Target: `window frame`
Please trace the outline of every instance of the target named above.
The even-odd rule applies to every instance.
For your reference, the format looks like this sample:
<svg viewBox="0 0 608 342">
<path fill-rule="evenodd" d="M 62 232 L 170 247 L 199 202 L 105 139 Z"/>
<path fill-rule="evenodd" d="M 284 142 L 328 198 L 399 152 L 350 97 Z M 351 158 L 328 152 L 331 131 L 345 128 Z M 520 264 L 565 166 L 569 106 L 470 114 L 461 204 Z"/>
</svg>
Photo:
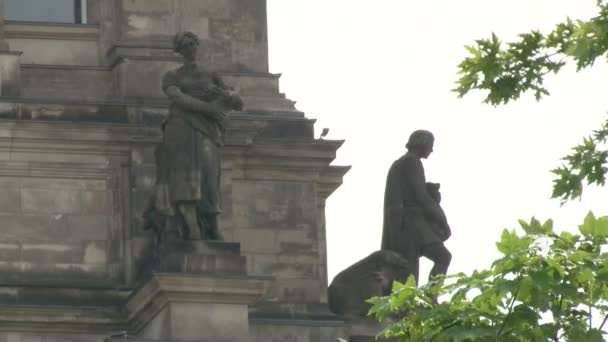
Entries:
<svg viewBox="0 0 608 342">
<path fill-rule="evenodd" d="M 3 12 L 5 21 L 20 22 L 26 22 L 48 24 L 78 25 L 87 25 L 89 20 L 88 5 L 88 0 L 73 0 L 74 20 L 65 22 L 60 21 L 38 20 L 21 20 L 13 18 L 7 16 L 6 5 L 7 1 L 12 1 L 10 0 L 4 0 L 3 4 L 5 7 Z M 20 1 L 18 0 L 11 0 L 14 1 Z"/>
</svg>

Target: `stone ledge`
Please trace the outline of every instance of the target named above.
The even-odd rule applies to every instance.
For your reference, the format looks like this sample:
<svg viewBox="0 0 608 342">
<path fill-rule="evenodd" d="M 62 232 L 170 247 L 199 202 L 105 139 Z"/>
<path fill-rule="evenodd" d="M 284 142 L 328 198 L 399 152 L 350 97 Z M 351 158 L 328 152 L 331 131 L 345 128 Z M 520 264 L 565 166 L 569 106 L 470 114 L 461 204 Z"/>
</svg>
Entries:
<svg viewBox="0 0 608 342">
<path fill-rule="evenodd" d="M 331 327 L 338 327 L 349 326 L 349 323 L 345 320 L 337 316 L 335 319 L 317 319 L 313 318 L 307 319 L 274 318 L 255 317 L 250 319 L 250 324 L 263 325 L 281 325 L 294 326 Z"/>
<path fill-rule="evenodd" d="M 100 284 L 91 280 L 90 282 L 77 288 L 73 287 L 62 287 L 59 283 L 54 288 L 51 283 L 47 286 L 34 286 L 30 284 L 19 286 L 13 286 L 3 285 L 0 289 L 0 307 L 31 307 L 29 308 L 42 307 L 47 308 L 57 306 L 74 308 L 87 308 L 94 307 L 104 309 L 117 308 L 122 305 L 132 292 L 131 288 L 122 288 L 116 284 L 104 287 Z"/>
<path fill-rule="evenodd" d="M 126 330 L 125 319 L 123 315 L 115 308 L 70 307 L 56 306 L 32 306 L 0 305 L 0 331 L 20 331 L 54 333 L 80 333 L 84 334 L 97 333 L 105 333 L 112 331 Z"/>
<path fill-rule="evenodd" d="M 6 21 L 4 27 L 7 38 L 49 39 L 74 40 L 83 40 L 96 41 L 99 35 L 99 29 L 98 25 L 84 24 L 74 24 L 54 23 L 38 22 L 16 21 Z"/>
<path fill-rule="evenodd" d="M 32 140 L 44 140 L 46 148 L 49 148 L 49 142 L 54 141 L 60 141 L 64 142 L 73 141 L 97 143 L 105 141 L 112 143 L 142 143 L 146 144 L 159 142 L 161 138 L 161 133 L 159 129 L 150 128 L 143 126 L 123 124 L 83 123 L 47 121 L 23 120 L 0 120 L 0 139 L 7 139 L 14 144 L 15 139 Z M 118 149 L 127 151 L 130 146 L 117 146 Z"/>
</svg>

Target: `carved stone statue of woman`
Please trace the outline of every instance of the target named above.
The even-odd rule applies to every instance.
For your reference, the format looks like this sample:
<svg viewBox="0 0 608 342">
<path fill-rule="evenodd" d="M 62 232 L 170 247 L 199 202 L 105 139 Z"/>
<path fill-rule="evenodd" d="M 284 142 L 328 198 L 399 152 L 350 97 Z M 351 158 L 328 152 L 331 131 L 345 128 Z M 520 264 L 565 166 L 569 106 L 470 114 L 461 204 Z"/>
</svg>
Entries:
<svg viewBox="0 0 608 342">
<path fill-rule="evenodd" d="M 163 124 L 163 142 L 156 150 L 157 166 L 157 191 L 154 203 L 155 210 L 178 219 L 172 221 L 179 222 L 180 230 L 184 239 L 197 239 L 222 240 L 218 225 L 218 216 L 221 212 L 220 201 L 220 186 L 221 166 L 220 149 L 224 143 L 225 123 L 228 111 L 241 110 L 243 104 L 239 96 L 223 83 L 218 75 L 205 69 L 196 62 L 197 50 L 199 43 L 198 37 L 190 32 L 176 34 L 174 41 L 174 50 L 183 56 L 184 64 L 177 69 L 167 72 L 162 81 L 162 89 L 171 101 L 168 117 Z"/>
</svg>

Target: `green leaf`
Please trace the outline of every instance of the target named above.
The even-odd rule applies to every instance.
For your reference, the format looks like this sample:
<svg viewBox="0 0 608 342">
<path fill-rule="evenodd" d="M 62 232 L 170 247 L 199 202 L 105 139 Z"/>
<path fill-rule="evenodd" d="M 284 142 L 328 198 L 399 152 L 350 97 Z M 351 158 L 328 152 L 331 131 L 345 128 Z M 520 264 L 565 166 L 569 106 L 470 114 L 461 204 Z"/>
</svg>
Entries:
<svg viewBox="0 0 608 342">
<path fill-rule="evenodd" d="M 595 329 L 590 329 L 592 330 L 589 330 L 585 337 L 585 342 L 603 342 L 605 341 L 603 337 L 603 332 L 599 330 Z"/>
<path fill-rule="evenodd" d="M 566 275 L 566 271 L 564 266 L 559 263 L 556 260 L 549 258 L 544 261 L 550 266 L 550 268 L 556 271 L 560 276 L 561 277 L 565 277 Z"/>
<path fill-rule="evenodd" d="M 553 221 L 550 219 L 541 224 L 540 221 L 533 217 L 532 217 L 529 223 L 522 220 L 518 220 L 521 227 L 527 234 L 549 234 L 553 232 Z"/>
<path fill-rule="evenodd" d="M 589 212 L 585 218 L 583 224 L 579 226 L 579 230 L 583 236 L 590 238 L 604 238 L 608 237 L 608 217 L 604 217 L 596 218 L 592 212 Z"/>
<path fill-rule="evenodd" d="M 578 271 L 576 275 L 575 276 L 576 280 L 580 283 L 585 283 L 593 281 L 595 278 L 593 271 L 589 268 L 583 268 L 582 270 Z"/>
<path fill-rule="evenodd" d="M 501 240 L 496 243 L 498 250 L 505 255 L 512 254 L 518 252 L 525 251 L 529 248 L 531 241 L 528 237 L 524 237 L 520 238 L 514 230 L 510 231 L 509 232 L 506 228 L 501 235 Z"/>
<path fill-rule="evenodd" d="M 497 332 L 497 327 L 473 327 L 455 326 L 449 328 L 444 331 L 442 335 L 447 338 L 451 341 L 455 342 L 468 341 L 483 341 L 487 338 L 496 336 Z"/>
</svg>

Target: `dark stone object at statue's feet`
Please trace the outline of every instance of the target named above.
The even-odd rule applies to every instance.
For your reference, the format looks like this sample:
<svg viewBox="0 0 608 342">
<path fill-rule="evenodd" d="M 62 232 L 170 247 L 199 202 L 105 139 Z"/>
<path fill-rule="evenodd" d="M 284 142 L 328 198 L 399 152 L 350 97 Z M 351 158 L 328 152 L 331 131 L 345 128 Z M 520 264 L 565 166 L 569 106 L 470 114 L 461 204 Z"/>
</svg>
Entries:
<svg viewBox="0 0 608 342">
<path fill-rule="evenodd" d="M 338 274 L 332 282 L 329 288 L 328 297 L 330 309 L 337 314 L 352 317 L 366 317 L 370 306 L 365 300 L 375 296 L 389 295 L 393 280 L 398 280 L 404 282 L 411 273 L 408 267 L 407 261 L 399 254 L 395 252 L 386 250 L 381 250 L 373 253 Z"/>
</svg>

